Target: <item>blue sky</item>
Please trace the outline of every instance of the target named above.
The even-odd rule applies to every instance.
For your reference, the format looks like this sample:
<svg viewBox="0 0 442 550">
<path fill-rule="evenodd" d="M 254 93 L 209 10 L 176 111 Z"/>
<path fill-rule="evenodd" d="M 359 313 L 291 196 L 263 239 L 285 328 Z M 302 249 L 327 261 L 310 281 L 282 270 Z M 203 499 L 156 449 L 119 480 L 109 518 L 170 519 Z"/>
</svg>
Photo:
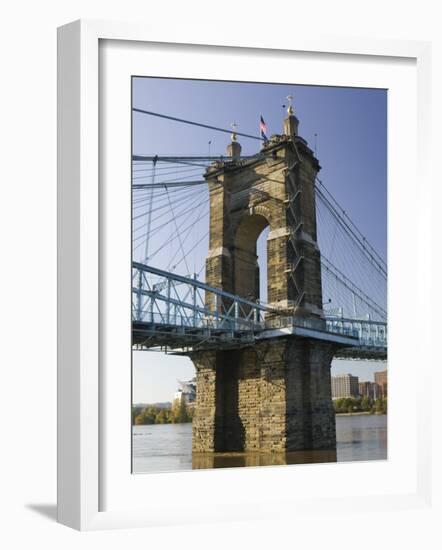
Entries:
<svg viewBox="0 0 442 550">
<path fill-rule="evenodd" d="M 135 107 L 228 129 L 234 120 L 240 132 L 259 136 L 259 118 L 262 113 L 268 127 L 268 134 L 281 133 L 287 94 L 293 94 L 295 113 L 300 120 L 299 133 L 314 148 L 322 168 L 318 175 L 375 249 L 386 259 L 387 251 L 387 90 L 304 86 L 285 84 L 240 83 L 147 78 L 133 78 L 133 106 Z M 135 113 L 133 117 L 133 154 L 157 155 L 206 155 L 210 149 L 211 155 L 224 154 L 230 140 L 228 134 Z M 195 374 L 190 360 L 148 352 L 134 353 L 134 402 L 149 402 L 170 400 L 176 388 L 176 380 L 190 378 Z M 335 361 L 331 373 L 351 372 L 364 380 L 373 379 L 372 372 L 386 368 L 384 363 Z M 256 154 L 261 146 L 258 141 L 239 137 L 243 154 Z M 203 260 L 204 249 L 201 249 L 199 261 Z"/>
</svg>

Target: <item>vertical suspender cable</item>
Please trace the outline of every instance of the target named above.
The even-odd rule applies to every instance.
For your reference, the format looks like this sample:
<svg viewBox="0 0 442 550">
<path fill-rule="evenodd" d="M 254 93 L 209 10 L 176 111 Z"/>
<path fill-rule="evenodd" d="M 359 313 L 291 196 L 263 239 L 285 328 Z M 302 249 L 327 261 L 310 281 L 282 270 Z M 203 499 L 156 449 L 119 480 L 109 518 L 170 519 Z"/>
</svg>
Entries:
<svg viewBox="0 0 442 550">
<path fill-rule="evenodd" d="M 146 237 L 145 244 L 144 259 L 143 263 L 147 262 L 149 258 L 148 253 L 149 255 L 149 245 L 151 225 L 151 219 L 153 199 L 153 193 L 155 182 L 156 169 L 157 159 L 156 155 L 153 160 L 153 167 L 151 179 L 151 184 L 152 186 L 150 190 L 149 206 L 148 210 L 146 214 Z"/>
<path fill-rule="evenodd" d="M 151 181 L 152 186 L 150 190 L 149 205 L 148 211 L 146 215 L 146 235 L 145 248 L 144 259 L 142 263 L 146 263 L 148 259 L 149 245 L 149 240 L 151 224 L 152 205 L 153 201 L 153 195 L 155 180 L 156 167 L 157 159 L 157 155 L 153 159 L 153 165 Z M 137 316 L 137 320 L 142 321 L 143 300 L 142 295 L 142 283 L 143 277 L 141 269 L 139 273 L 138 284 L 138 293 Z"/>
</svg>

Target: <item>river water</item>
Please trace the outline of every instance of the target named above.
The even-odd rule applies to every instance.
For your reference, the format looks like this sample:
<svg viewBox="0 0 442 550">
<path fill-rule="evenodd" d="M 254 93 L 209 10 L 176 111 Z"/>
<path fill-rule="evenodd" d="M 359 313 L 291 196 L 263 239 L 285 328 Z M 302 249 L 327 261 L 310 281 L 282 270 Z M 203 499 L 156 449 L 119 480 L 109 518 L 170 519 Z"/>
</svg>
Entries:
<svg viewBox="0 0 442 550">
<path fill-rule="evenodd" d="M 284 453 L 215 453 L 192 455 L 191 448 L 191 424 L 165 424 L 133 426 L 133 473 L 146 473 L 209 468 L 310 463 L 317 462 L 336 462 L 378 460 L 385 460 L 387 456 L 387 415 L 338 416 L 336 418 L 337 442 L 337 451 L 299 451 Z"/>
</svg>

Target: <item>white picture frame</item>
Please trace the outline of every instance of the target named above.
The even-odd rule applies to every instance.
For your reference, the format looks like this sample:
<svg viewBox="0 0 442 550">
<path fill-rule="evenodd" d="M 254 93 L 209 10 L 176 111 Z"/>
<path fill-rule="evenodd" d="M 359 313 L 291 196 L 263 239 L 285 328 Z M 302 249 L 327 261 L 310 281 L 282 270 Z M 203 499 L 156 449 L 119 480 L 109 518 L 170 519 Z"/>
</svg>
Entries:
<svg viewBox="0 0 442 550">
<path fill-rule="evenodd" d="M 103 485 L 122 462 L 106 463 L 110 447 L 105 440 L 102 419 L 103 407 L 116 385 L 103 387 L 102 326 L 102 309 L 106 296 L 102 283 L 103 272 L 102 217 L 106 215 L 100 184 L 100 115 L 104 108 L 100 103 L 100 45 L 107 41 L 123 42 L 129 48 L 143 44 L 166 44 L 175 52 L 197 47 L 209 57 L 214 47 L 227 49 L 233 65 L 236 57 L 247 52 L 256 55 L 287 55 L 292 52 L 349 59 L 359 63 L 370 58 L 391 62 L 407 60 L 416 66 L 417 102 L 410 105 L 410 118 L 417 114 L 417 148 L 412 140 L 420 181 L 417 213 L 419 233 L 424 235 L 431 218 L 431 205 L 425 200 L 431 188 L 428 165 L 429 125 L 431 106 L 429 99 L 430 59 L 430 44 L 422 42 L 371 40 L 343 37 L 310 39 L 282 35 L 270 47 L 259 40 L 233 43 L 200 39 L 190 45 L 186 37 L 152 32 L 139 25 L 114 22 L 78 21 L 60 28 L 58 36 L 58 274 L 58 522 L 81 530 L 158 525 L 207 521 L 289 516 L 294 513 L 318 513 L 332 506 L 335 498 L 315 489 L 309 499 L 305 491 L 300 499 L 282 490 L 294 469 L 281 467 L 242 470 L 196 472 L 153 476 L 132 476 L 131 485 L 147 484 L 154 493 L 167 483 L 197 484 L 218 491 L 218 500 L 209 505 L 195 497 L 185 512 L 177 507 L 166 514 L 167 503 L 153 507 L 128 506 L 129 493 L 118 503 L 118 492 L 110 507 L 103 500 Z M 428 383 L 431 362 L 422 361 L 421 382 L 412 385 L 416 394 L 417 404 L 411 420 L 417 431 L 415 440 L 416 460 L 406 466 L 414 471 L 412 489 L 384 491 L 379 505 L 387 510 L 428 506 L 431 498 L 430 439 L 427 408 L 422 406 L 424 398 L 424 379 Z M 430 247 L 420 249 L 420 270 L 412 273 L 421 280 L 418 297 L 419 311 L 430 316 Z M 376 491 L 363 498 L 347 490 L 335 495 L 343 511 L 358 503 L 361 509 L 368 508 L 379 495 Z M 250 492 L 229 502 L 228 493 L 221 495 L 222 485 L 242 483 L 242 477 L 246 479 Z M 428 337 L 423 336 L 418 349 L 429 358 L 432 352 Z M 314 474 L 318 479 L 330 473 L 315 466 Z M 262 489 L 259 497 L 251 490 L 258 479 Z M 355 469 L 351 475 L 358 477 L 361 472 Z M 405 211 L 413 205 L 412 200 L 405 205 Z M 271 491 L 280 483 L 281 490 Z"/>
</svg>

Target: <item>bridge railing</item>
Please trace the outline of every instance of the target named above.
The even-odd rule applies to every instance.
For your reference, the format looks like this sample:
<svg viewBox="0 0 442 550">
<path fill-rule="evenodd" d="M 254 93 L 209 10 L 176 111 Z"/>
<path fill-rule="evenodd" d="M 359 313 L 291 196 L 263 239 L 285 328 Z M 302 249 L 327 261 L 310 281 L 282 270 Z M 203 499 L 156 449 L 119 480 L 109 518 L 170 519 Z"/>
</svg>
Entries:
<svg viewBox="0 0 442 550">
<path fill-rule="evenodd" d="M 374 347 L 387 348 L 387 327 L 386 323 L 367 320 L 357 320 L 345 318 L 333 317 L 327 317 L 323 319 L 299 318 L 291 316 L 279 316 L 265 322 L 265 327 L 269 329 L 279 328 L 296 327 L 346 336 L 357 339 L 354 345 L 364 347 Z"/>
<path fill-rule="evenodd" d="M 371 348 L 387 348 L 387 327 L 386 323 L 376 321 L 344 318 L 337 316 L 328 316 L 324 319 L 300 318 L 280 314 L 278 310 L 263 304 L 259 304 L 210 286 L 197 280 L 167 272 L 159 269 L 134 262 L 132 278 L 132 315 L 133 321 L 183 330 L 200 329 L 216 330 L 220 332 L 237 332 L 250 333 L 277 328 L 298 327 L 333 334 L 355 337 L 355 346 Z"/>
<path fill-rule="evenodd" d="M 184 277 L 133 261 L 132 284 L 132 317 L 134 321 L 147 323 L 190 328 L 206 328 L 235 331 L 245 331 L 262 330 L 264 321 L 264 314 L 272 309 L 268 307 L 212 287 L 195 279 Z"/>
<path fill-rule="evenodd" d="M 364 347 L 378 347 L 387 348 L 387 323 L 368 320 L 343 319 L 330 317 L 326 319 L 327 325 L 327 330 L 333 332 L 342 331 L 342 333 L 351 333 L 358 338 L 358 345 Z"/>
</svg>

